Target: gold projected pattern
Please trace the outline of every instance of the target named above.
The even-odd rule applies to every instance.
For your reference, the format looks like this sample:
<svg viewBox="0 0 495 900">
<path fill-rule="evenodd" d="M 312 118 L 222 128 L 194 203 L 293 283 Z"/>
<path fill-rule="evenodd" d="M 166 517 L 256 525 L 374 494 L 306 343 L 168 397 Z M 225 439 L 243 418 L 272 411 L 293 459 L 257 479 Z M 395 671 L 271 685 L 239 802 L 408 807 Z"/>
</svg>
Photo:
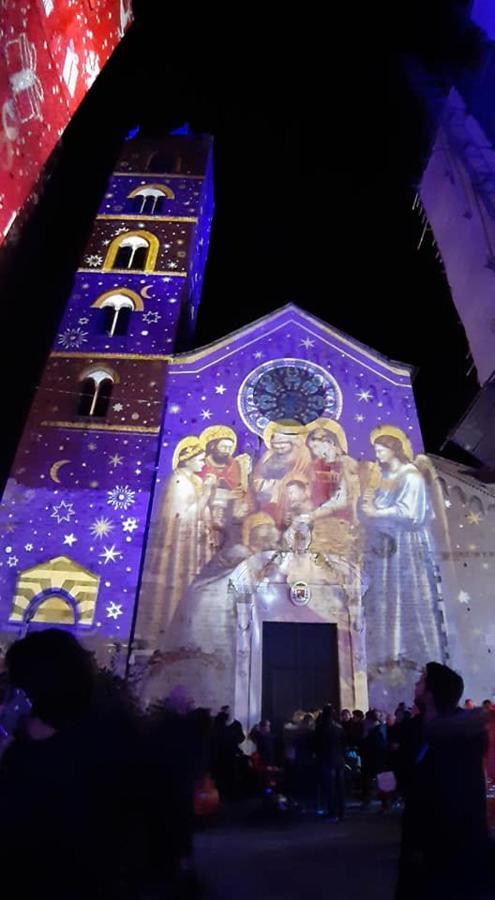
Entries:
<svg viewBox="0 0 495 900">
<path fill-rule="evenodd" d="M 355 582 L 366 586 L 361 595 L 367 618 L 368 677 L 383 682 L 392 662 L 395 671 L 404 661 L 413 660 L 419 665 L 444 656 L 437 581 L 432 554 L 433 526 L 447 535 L 444 506 L 430 461 L 423 455 L 414 456 L 407 433 L 394 424 L 381 424 L 370 431 L 370 459 L 358 460 L 349 454 L 349 442 L 343 426 L 332 418 L 320 417 L 305 425 L 292 421 L 269 422 L 263 431 L 257 453 L 238 453 L 238 434 L 227 424 L 208 425 L 199 435 L 184 435 L 172 450 L 172 471 L 165 481 L 151 530 L 146 576 L 151 604 L 150 629 L 153 635 L 180 628 L 185 616 L 189 629 L 199 609 L 208 607 L 212 591 L 223 592 L 232 576 L 241 591 L 251 596 L 261 583 L 286 584 L 292 605 L 312 605 L 310 582 L 303 577 L 311 556 L 330 572 L 354 572 Z"/>
<path fill-rule="evenodd" d="M 71 625 L 75 624 L 88 626 L 93 623 L 100 578 L 96 575 L 65 556 L 60 556 L 20 572 L 17 580 L 16 591 L 9 620 L 13 622 L 21 622 L 29 618 L 34 622 Z"/>
</svg>

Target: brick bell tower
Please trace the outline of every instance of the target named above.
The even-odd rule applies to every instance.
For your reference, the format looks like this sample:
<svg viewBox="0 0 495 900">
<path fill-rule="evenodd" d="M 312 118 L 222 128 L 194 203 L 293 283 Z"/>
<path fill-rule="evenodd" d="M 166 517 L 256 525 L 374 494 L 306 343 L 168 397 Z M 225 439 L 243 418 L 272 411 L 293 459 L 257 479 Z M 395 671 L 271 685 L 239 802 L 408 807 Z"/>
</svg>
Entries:
<svg viewBox="0 0 495 900">
<path fill-rule="evenodd" d="M 170 352 L 185 345 L 193 332 L 206 259 L 213 209 L 212 146 L 210 137 L 170 136 L 159 141 L 139 138 L 127 141 L 108 184 L 30 412 L 3 497 L 0 512 L 0 641 L 3 647 L 28 630 L 56 625 L 75 631 L 104 663 L 117 657 L 124 662 L 133 623 L 166 396 L 167 369 Z"/>
</svg>

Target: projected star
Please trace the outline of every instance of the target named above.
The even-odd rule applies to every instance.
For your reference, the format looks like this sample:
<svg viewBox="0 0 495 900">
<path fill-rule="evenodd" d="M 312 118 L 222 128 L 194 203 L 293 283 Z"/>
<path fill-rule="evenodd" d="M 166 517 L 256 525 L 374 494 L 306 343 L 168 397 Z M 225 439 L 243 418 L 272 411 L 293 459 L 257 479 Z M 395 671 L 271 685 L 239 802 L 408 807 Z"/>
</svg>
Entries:
<svg viewBox="0 0 495 900">
<path fill-rule="evenodd" d="M 361 423 L 363 422 L 365 418 L 364 415 L 360 414 L 356 414 L 355 419 L 356 422 Z"/>
<path fill-rule="evenodd" d="M 201 416 L 203 420 L 207 420 L 211 419 L 212 415 L 212 412 L 208 409 L 202 410 L 201 415 Z"/>
<path fill-rule="evenodd" d="M 72 533 L 70 534 L 66 535 L 65 534 L 63 544 L 71 547 L 77 541 L 77 537 Z"/>
<path fill-rule="evenodd" d="M 107 614 L 107 618 L 114 619 L 116 620 L 119 616 L 123 614 L 122 611 L 122 604 L 116 604 L 115 602 L 111 602 L 109 606 L 106 609 Z"/>
<path fill-rule="evenodd" d="M 315 346 L 315 341 L 309 338 L 304 339 L 300 341 L 300 346 L 304 346 L 307 350 Z"/>
<path fill-rule="evenodd" d="M 222 384 L 215 386 L 215 392 L 220 395 L 222 395 L 225 393 L 226 389 L 226 387 Z"/>
<path fill-rule="evenodd" d="M 58 336 L 58 343 L 65 349 L 79 349 L 87 340 L 88 332 L 84 331 L 80 328 L 68 328 Z"/>
<path fill-rule="evenodd" d="M 473 511 L 470 511 L 467 515 L 466 517 L 467 521 L 471 524 L 477 525 L 480 524 L 481 518 L 481 514 Z"/>
<path fill-rule="evenodd" d="M 110 457 L 109 462 L 113 467 L 116 467 L 123 464 L 123 457 L 116 453 L 116 454 Z"/>
<path fill-rule="evenodd" d="M 114 527 L 114 525 L 109 519 L 105 517 L 100 518 L 95 520 L 95 522 L 90 526 L 90 530 L 93 537 L 100 538 L 106 537 Z"/>
<path fill-rule="evenodd" d="M 75 513 L 72 502 L 67 503 L 62 500 L 58 506 L 55 504 L 52 508 L 53 510 L 51 516 L 52 517 L 56 518 L 58 524 L 64 521 L 70 522 L 71 518 Z"/>
<path fill-rule="evenodd" d="M 154 324 L 159 321 L 161 317 L 159 313 L 155 311 L 147 311 L 143 316 L 143 321 L 147 324 Z"/>
<path fill-rule="evenodd" d="M 369 402 L 370 401 L 372 396 L 370 391 L 368 390 L 361 390 L 357 392 L 357 396 L 359 401 Z"/>
<path fill-rule="evenodd" d="M 122 558 L 122 553 L 113 545 L 110 547 L 104 547 L 103 552 L 99 554 L 99 557 L 103 558 L 104 562 L 104 565 L 106 565 L 110 562 L 117 562 L 118 558 Z"/>
<path fill-rule="evenodd" d="M 123 486 L 118 485 L 114 488 L 107 492 L 108 498 L 107 502 L 116 510 L 121 509 L 127 510 L 129 506 L 132 506 L 135 502 L 135 496 L 136 492 L 131 489 L 128 485 Z"/>
<path fill-rule="evenodd" d="M 103 257 L 99 254 L 91 254 L 84 259 L 88 266 L 93 267 L 97 267 L 102 265 L 103 261 Z"/>
<path fill-rule="evenodd" d="M 122 522 L 123 531 L 131 533 L 138 528 L 137 518 L 129 517 Z"/>
</svg>

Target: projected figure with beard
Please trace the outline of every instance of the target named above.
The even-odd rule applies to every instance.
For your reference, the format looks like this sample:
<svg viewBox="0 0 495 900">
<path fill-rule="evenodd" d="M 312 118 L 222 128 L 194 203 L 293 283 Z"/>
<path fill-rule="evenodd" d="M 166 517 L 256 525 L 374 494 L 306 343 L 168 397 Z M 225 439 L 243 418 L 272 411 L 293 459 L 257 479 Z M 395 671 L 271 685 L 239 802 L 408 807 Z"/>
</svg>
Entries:
<svg viewBox="0 0 495 900">
<path fill-rule="evenodd" d="M 259 509 L 272 516 L 277 526 L 283 525 L 284 510 L 286 503 L 287 484 L 305 475 L 309 467 L 310 455 L 304 443 L 304 425 L 271 422 L 265 429 L 263 438 L 267 451 L 255 467 L 253 478 L 253 485 L 256 503 Z"/>
<path fill-rule="evenodd" d="M 387 696 L 390 701 L 394 684 L 402 697 L 404 682 L 399 669 L 415 668 L 419 670 L 430 660 L 442 660 L 442 643 L 438 602 L 439 596 L 433 563 L 431 525 L 433 516 L 432 499 L 423 472 L 427 473 L 429 462 L 426 457 L 418 456 L 413 464 L 411 444 L 402 430 L 393 426 L 383 426 L 373 430 L 370 437 L 379 469 L 376 485 L 364 491 L 360 513 L 367 530 L 366 562 L 371 585 L 364 599 L 367 624 L 368 671 L 372 681 L 385 683 Z M 380 698 L 374 689 L 373 703 L 377 705 Z"/>
<path fill-rule="evenodd" d="M 235 543 L 240 535 L 240 523 L 250 510 L 247 500 L 248 480 L 251 470 L 251 459 L 246 453 L 234 457 L 237 444 L 237 435 L 230 427 L 223 425 L 208 426 L 202 433 L 200 439 L 206 450 L 206 458 L 201 477 L 206 480 L 213 479 L 214 486 L 210 500 L 210 505 L 214 538 L 217 549 L 223 545 L 225 534 L 229 533 L 229 542 Z M 238 534 L 231 533 L 234 527 Z"/>
</svg>

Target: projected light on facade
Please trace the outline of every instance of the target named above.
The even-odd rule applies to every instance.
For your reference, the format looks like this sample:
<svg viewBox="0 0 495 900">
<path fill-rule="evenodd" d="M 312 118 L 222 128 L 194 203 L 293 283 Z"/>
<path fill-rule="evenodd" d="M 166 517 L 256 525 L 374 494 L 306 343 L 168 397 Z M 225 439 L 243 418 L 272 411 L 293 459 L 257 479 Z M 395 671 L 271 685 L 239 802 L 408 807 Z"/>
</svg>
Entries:
<svg viewBox="0 0 495 900">
<path fill-rule="evenodd" d="M 0 243 L 9 230 L 19 210 L 33 189 L 41 170 L 70 119 L 129 25 L 132 17 L 131 0 L 93 0 L 89 2 L 68 3 L 63 0 L 27 0 L 23 3 L 0 0 L 2 27 L 0 63 Z"/>
</svg>

